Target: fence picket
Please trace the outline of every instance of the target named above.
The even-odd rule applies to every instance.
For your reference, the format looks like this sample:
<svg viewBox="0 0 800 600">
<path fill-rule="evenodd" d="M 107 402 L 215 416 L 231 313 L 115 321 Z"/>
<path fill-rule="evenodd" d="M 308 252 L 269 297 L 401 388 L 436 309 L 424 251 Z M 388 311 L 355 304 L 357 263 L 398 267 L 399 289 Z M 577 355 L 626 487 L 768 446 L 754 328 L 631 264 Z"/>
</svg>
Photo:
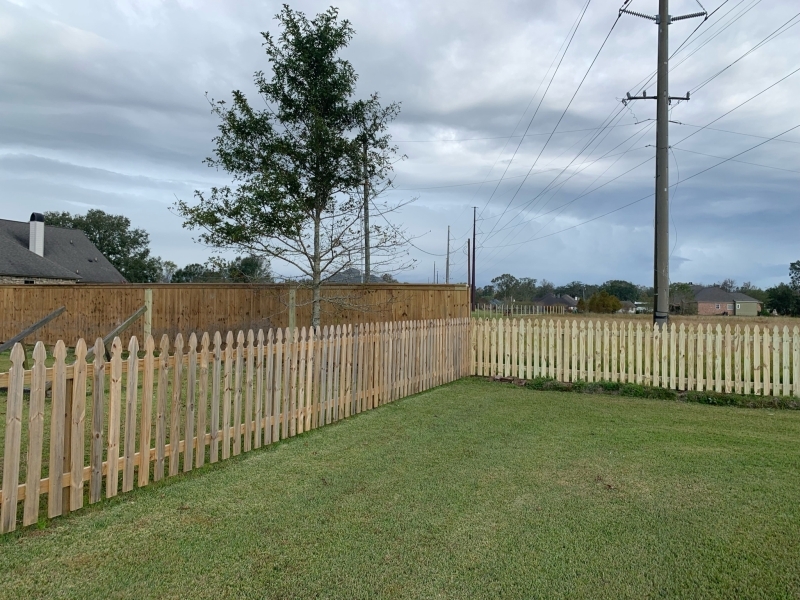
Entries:
<svg viewBox="0 0 800 600">
<path fill-rule="evenodd" d="M 210 342 L 208 333 L 204 331 L 201 341 L 201 346 L 199 372 L 199 388 L 197 408 L 197 442 L 195 458 L 195 466 L 198 468 L 203 466 L 205 461 L 205 443 L 207 428 L 208 396 L 209 356 L 209 344 Z"/>
<path fill-rule="evenodd" d="M 694 324 L 689 324 L 687 340 L 686 369 L 687 373 L 686 390 L 692 390 L 695 386 L 695 361 L 696 339 Z"/>
<path fill-rule="evenodd" d="M 715 389 L 716 392 L 723 392 L 722 368 L 723 340 L 723 333 L 721 325 L 716 325 L 716 331 L 714 341 L 714 361 Z"/>
<path fill-rule="evenodd" d="M 763 387 L 763 395 L 767 396 L 772 394 L 772 374 L 770 361 L 771 355 L 772 338 L 767 327 L 765 326 L 762 336 L 762 365 Z"/>
<path fill-rule="evenodd" d="M 753 390 L 756 395 L 760 395 L 763 389 L 762 382 L 761 342 L 759 325 L 755 325 L 753 332 Z"/>
<path fill-rule="evenodd" d="M 214 335 L 214 347 L 212 377 L 212 387 L 210 421 L 210 444 L 209 459 L 210 463 L 216 463 L 219 457 L 220 427 L 219 419 L 220 413 L 222 366 L 222 339 L 221 334 L 218 330 Z"/>
<path fill-rule="evenodd" d="M 149 480 L 153 397 L 154 389 L 154 341 L 151 335 L 147 335 L 144 341 L 143 377 L 139 435 L 138 487 L 148 486 Z M 99 430 L 102 436 L 102 407 L 100 420 L 96 421 L 93 414 L 93 433 Z M 104 377 L 99 379 L 95 374 L 95 386 L 103 386 Z M 92 472 L 94 473 L 95 464 L 94 452 L 92 452 Z M 102 467 L 102 454 L 100 454 L 98 463 L 101 472 Z M 97 357 L 99 348 L 96 343 L 94 356 Z M 97 403 L 95 403 L 92 410 L 96 410 Z M 93 495 L 91 484 L 90 486 L 90 495 Z M 94 363 L 97 365 L 97 358 Z"/>
<path fill-rule="evenodd" d="M 232 453 L 235 457 L 241 453 L 242 443 L 242 402 L 243 368 L 245 349 L 245 336 L 244 332 L 240 330 L 237 334 L 236 341 L 234 369 L 233 410 L 231 431 L 233 446 Z"/>
<path fill-rule="evenodd" d="M 222 459 L 225 460 L 230 457 L 231 447 L 231 429 L 232 407 L 233 381 L 233 353 L 234 339 L 232 331 L 227 331 L 224 353 L 224 372 L 222 418 Z"/>
<path fill-rule="evenodd" d="M 194 467 L 195 435 L 196 390 L 197 386 L 197 337 L 195 331 L 189 335 L 188 346 L 186 409 L 184 428 L 184 434 L 185 440 L 184 447 L 183 472 L 188 472 Z M 198 430 L 198 443 L 201 438 Z"/>
<path fill-rule="evenodd" d="M 669 385 L 671 389 L 677 389 L 677 366 L 676 362 L 677 358 L 677 333 L 675 323 L 671 323 L 669 326 L 669 343 L 668 347 L 669 357 Z"/>
<path fill-rule="evenodd" d="M 742 376 L 743 380 L 743 393 L 748 396 L 751 393 L 752 385 L 752 373 L 750 359 L 751 354 L 750 351 L 750 326 L 745 324 L 743 337 L 741 344 L 743 348 L 743 372 Z"/>
<path fill-rule="evenodd" d="M 172 400 L 170 420 L 169 447 L 170 451 L 169 458 L 169 476 L 175 476 L 179 471 L 179 462 L 180 458 L 179 449 L 182 399 L 183 377 L 183 349 L 184 343 L 182 334 L 178 333 L 175 340 L 174 347 L 174 361 L 172 393 Z"/>
<path fill-rule="evenodd" d="M 253 329 L 249 329 L 246 338 L 246 348 L 244 390 L 244 430 L 243 451 L 248 453 L 252 448 L 252 443 L 254 426 L 253 421 L 254 371 L 255 351 Z M 190 438 L 187 433 L 187 440 Z"/>
<path fill-rule="evenodd" d="M 800 329 L 796 325 L 793 329 L 793 338 L 792 342 L 793 350 L 793 375 L 792 375 L 794 394 L 796 397 L 800 397 Z"/>
<path fill-rule="evenodd" d="M 61 515 L 63 510 L 63 497 L 62 476 L 64 472 L 64 445 L 67 386 L 65 361 L 66 355 L 66 348 L 63 341 L 59 340 L 56 344 L 53 353 L 54 361 L 52 391 L 51 414 L 50 451 L 48 505 L 48 517 L 51 518 Z M 9 393 L 9 403 L 12 397 Z M 7 433 L 6 444 L 9 439 Z M 10 455 L 6 450 L 6 456 Z M 4 473 L 9 472 L 5 468 Z M 4 484 L 4 490 L 8 488 Z"/>
<path fill-rule="evenodd" d="M 94 375 L 92 390 L 92 434 L 90 450 L 90 503 L 95 503 L 101 500 L 102 494 L 104 431 L 105 388 L 106 375 L 105 350 L 102 339 L 98 337 L 94 346 L 94 361 L 93 365 Z M 150 353 L 150 367 L 151 371 L 150 398 L 152 402 L 152 337 L 148 337 Z M 149 477 L 149 468 L 143 470 Z M 147 485 L 146 479 L 144 483 L 139 485 Z M 149 452 L 147 466 L 149 466 Z"/>
<path fill-rule="evenodd" d="M 265 418 L 264 429 L 264 445 L 270 445 L 274 440 L 273 436 L 274 422 L 274 391 L 273 387 L 274 369 L 274 330 L 270 329 L 267 333 L 267 343 L 265 351 L 264 365 L 265 375 L 265 387 L 264 414 Z"/>
<path fill-rule="evenodd" d="M 255 368 L 254 423 L 253 446 L 254 449 L 260 448 L 262 444 L 262 433 L 264 410 L 264 333 L 262 329 L 259 329 L 257 335 L 257 342 L 255 363 L 254 368 Z"/>
<path fill-rule="evenodd" d="M 739 324 L 737 324 L 734 331 L 735 333 L 733 340 L 733 371 L 734 389 L 735 393 L 740 394 L 742 393 L 742 362 L 741 351 L 742 333 Z"/>
<path fill-rule="evenodd" d="M 23 346 L 17 342 L 12 349 L 10 357 L 11 364 L 5 423 L 4 465 L 2 486 L 3 492 L 2 508 L 0 510 L 0 533 L 7 533 L 16 530 L 16 519 L 21 450 L 22 421 L 23 413 L 23 393 L 25 352 Z"/>
<path fill-rule="evenodd" d="M 132 336 L 129 342 L 128 349 L 129 354 L 127 362 L 128 367 L 126 381 L 125 423 L 123 457 L 122 493 L 133 489 L 134 476 L 138 394 L 138 377 L 139 373 L 138 362 L 138 353 L 139 349 L 137 337 Z M 76 434 L 82 435 L 83 429 L 82 425 L 77 432 L 73 427 L 72 439 L 74 444 Z M 75 458 L 75 450 L 72 451 L 73 462 Z M 75 495 L 71 502 L 74 508 Z M 77 391 L 73 394 L 73 398 L 77 398 Z M 75 412 L 73 408 L 73 420 L 75 417 Z M 81 439 L 81 455 L 83 446 Z M 81 473 L 83 465 L 79 466 Z M 81 395 L 85 397 L 85 391 Z M 75 472 L 74 468 L 70 471 Z"/>
<path fill-rule="evenodd" d="M 46 351 L 43 343 L 39 340 L 35 346 L 33 354 L 34 364 L 32 370 L 28 423 L 29 430 L 25 502 L 24 506 L 23 525 L 26 526 L 37 522 L 39 510 L 39 483 L 41 478 L 42 456 L 44 436 L 44 415 L 46 380 Z"/>
<path fill-rule="evenodd" d="M 112 343 L 111 356 L 110 392 L 109 409 L 108 438 L 107 455 L 106 498 L 116 497 L 118 490 L 119 461 L 120 445 L 122 365 L 122 344 L 119 337 L 115 337 Z"/>
</svg>

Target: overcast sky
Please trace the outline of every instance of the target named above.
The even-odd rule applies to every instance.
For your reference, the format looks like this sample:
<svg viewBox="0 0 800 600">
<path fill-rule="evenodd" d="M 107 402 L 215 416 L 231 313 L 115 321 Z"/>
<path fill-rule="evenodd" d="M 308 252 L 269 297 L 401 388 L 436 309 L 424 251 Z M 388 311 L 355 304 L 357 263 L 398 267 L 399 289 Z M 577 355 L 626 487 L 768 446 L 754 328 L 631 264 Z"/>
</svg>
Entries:
<svg viewBox="0 0 800 600">
<path fill-rule="evenodd" d="M 592 0 L 548 90 L 543 94 L 586 0 L 462 1 L 346 0 L 336 4 L 357 32 L 346 54 L 359 75 L 358 96 L 378 91 L 386 102 L 401 101 L 402 111 L 391 132 L 407 159 L 397 167 L 394 200 L 418 199 L 395 216 L 415 237 L 416 270 L 399 275 L 401 280 L 426 282 L 433 277 L 434 260 L 443 282 L 447 225 L 452 227 L 452 281 L 466 281 L 465 243 L 472 226 L 472 206 L 478 206 L 478 286 L 504 272 L 562 283 L 577 279 L 595 283 L 616 277 L 652 286 L 653 248 L 654 101 L 637 101 L 625 110 L 619 101 L 627 92 L 638 93 L 656 67 L 656 25 L 630 15 L 621 18 L 553 136 L 557 123 L 618 15 L 619 0 Z M 0 218 L 27 220 L 31 211 L 62 210 L 80 213 L 92 208 L 124 214 L 151 234 L 153 252 L 180 265 L 204 261 L 212 252 L 196 242 L 169 208 L 177 198 L 192 199 L 193 190 L 227 182 L 225 175 L 205 167 L 216 125 L 204 95 L 226 100 L 234 88 L 251 93 L 254 70 L 269 70 L 259 31 L 277 31 L 274 17 L 281 5 L 273 1 L 158 0 L 0 0 Z M 671 189 L 671 281 L 712 282 L 728 277 L 766 286 L 788 279 L 788 262 L 800 259 L 800 128 Z M 685 141 L 681 140 L 800 67 L 800 27 L 792 27 L 751 53 L 672 109 L 670 181 L 687 178 L 799 124 L 800 72 Z M 798 0 L 702 0 L 712 16 L 672 60 L 671 95 L 684 95 L 744 54 L 797 14 Z M 694 31 L 701 20 L 684 20 L 669 26 L 673 50 Z M 313 16 L 330 3 L 303 0 L 290 5 Z M 696 0 L 672 0 L 672 14 L 700 11 Z M 655 14 L 657 0 L 633 0 L 632 10 Z M 274 261 L 275 272 L 292 273 Z M 598 132 L 611 116 L 613 127 Z"/>
</svg>

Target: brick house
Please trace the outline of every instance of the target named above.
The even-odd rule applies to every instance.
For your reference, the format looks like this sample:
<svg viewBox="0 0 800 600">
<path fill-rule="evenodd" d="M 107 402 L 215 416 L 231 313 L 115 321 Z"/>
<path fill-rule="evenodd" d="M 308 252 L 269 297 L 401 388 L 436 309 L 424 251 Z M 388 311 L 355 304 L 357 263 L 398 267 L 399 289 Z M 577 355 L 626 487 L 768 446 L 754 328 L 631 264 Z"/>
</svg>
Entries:
<svg viewBox="0 0 800 600">
<path fill-rule="evenodd" d="M 737 292 L 729 292 L 717 287 L 703 287 L 695 291 L 694 301 L 697 306 L 697 315 L 756 316 L 762 311 L 762 305 L 760 301 L 745 294 Z"/>
<path fill-rule="evenodd" d="M 46 226 L 42 214 L 33 213 L 28 223 L 0 219 L 0 284 L 12 285 L 35 284 L 116 283 L 128 282 L 81 230 Z"/>
</svg>

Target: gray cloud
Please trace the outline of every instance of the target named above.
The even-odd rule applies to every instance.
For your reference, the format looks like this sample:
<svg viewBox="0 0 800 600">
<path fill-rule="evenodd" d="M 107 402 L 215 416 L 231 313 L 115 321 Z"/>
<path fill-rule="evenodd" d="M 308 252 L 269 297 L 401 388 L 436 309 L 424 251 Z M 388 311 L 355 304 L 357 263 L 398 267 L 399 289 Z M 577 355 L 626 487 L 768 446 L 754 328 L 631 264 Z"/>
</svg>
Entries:
<svg viewBox="0 0 800 600">
<path fill-rule="evenodd" d="M 650 122 L 655 106 L 639 101 L 580 156 L 594 130 L 619 106 L 618 99 L 655 68 L 655 26 L 632 17 L 622 17 L 583 87 L 544 151 L 545 135 L 528 135 L 509 164 L 522 133 L 541 97 L 549 68 L 583 2 L 369 2 L 350 0 L 339 4 L 341 13 L 358 31 L 346 55 L 360 75 L 358 93 L 380 92 L 385 101 L 401 101 L 404 109 L 392 132 L 407 160 L 398 165 L 394 199 L 419 198 L 398 215 L 416 238 L 418 268 L 406 278 L 426 282 L 443 259 L 447 227 L 452 226 L 454 278 L 464 281 L 467 270 L 463 246 L 471 229 L 472 206 L 480 207 L 478 284 L 504 272 L 558 281 L 624 278 L 647 284 L 652 280 L 652 161 L 610 182 L 653 154 L 654 132 Z M 176 197 L 190 199 L 193 191 L 226 181 L 226 176 L 204 167 L 216 126 L 204 95 L 226 99 L 235 88 L 252 95 L 252 73 L 267 68 L 259 31 L 274 31 L 278 2 L 148 1 L 0 1 L 0 72 L 4 92 L 0 100 L 0 212 L 4 218 L 26 219 L 32 209 L 81 211 L 93 206 L 125 214 L 150 232 L 155 252 L 180 264 L 203 259 L 209 254 L 167 209 Z M 714 281 L 728 276 L 768 286 L 785 278 L 788 262 L 798 259 L 800 135 L 797 131 L 743 155 L 738 160 L 776 168 L 731 161 L 678 185 L 672 200 L 672 280 Z M 679 141 L 796 68 L 800 53 L 795 28 L 751 54 L 674 109 L 672 182 L 690 177 L 722 159 L 756 145 L 764 139 L 706 129 L 683 142 Z M 699 29 L 684 55 L 727 25 L 741 11 L 751 9 L 671 73 L 673 94 L 685 93 L 739 57 L 795 13 L 794 1 L 776 0 L 766 6 L 747 1 L 724 7 Z M 592 4 L 529 131 L 538 134 L 551 131 L 616 17 L 618 4 L 603 0 Z M 799 123 L 794 109 L 800 86 L 800 73 L 714 124 L 713 128 L 769 137 Z M 672 25 L 673 49 L 696 27 L 696 21 Z M 301 1 L 292 5 L 310 14 L 326 9 L 327 2 Z M 674 0 L 674 13 L 695 11 L 694 0 Z M 655 10 L 654 0 L 638 0 L 637 10 Z M 596 220 L 590 220 L 644 197 L 640 202 Z M 516 190 L 536 160 L 532 175 Z M 575 197 L 606 183 L 582 199 Z M 506 180 L 496 183 L 508 165 Z M 577 157 L 569 171 L 560 170 Z"/>
</svg>

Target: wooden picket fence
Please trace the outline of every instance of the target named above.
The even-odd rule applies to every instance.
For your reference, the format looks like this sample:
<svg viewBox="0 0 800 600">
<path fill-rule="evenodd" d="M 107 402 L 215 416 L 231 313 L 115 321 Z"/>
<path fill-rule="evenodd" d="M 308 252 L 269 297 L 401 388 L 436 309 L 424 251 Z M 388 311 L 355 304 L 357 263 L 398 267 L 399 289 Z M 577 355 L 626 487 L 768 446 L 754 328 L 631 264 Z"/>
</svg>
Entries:
<svg viewBox="0 0 800 600">
<path fill-rule="evenodd" d="M 563 382 L 578 381 L 592 382 L 601 380 L 633 383 L 675 389 L 763 395 L 800 396 L 800 328 L 772 328 L 744 325 L 671 325 L 663 327 L 629 321 L 597 320 L 515 320 L 501 319 L 472 319 L 472 373 L 476 375 L 525 378 L 549 377 Z"/>
<path fill-rule="evenodd" d="M 14 531 L 19 520 L 26 526 L 37 522 L 41 515 L 51 518 L 99 501 L 164 478 L 255 449 L 468 375 L 471 369 L 468 318 L 434 320 L 263 331 L 222 335 L 190 336 L 187 348 L 179 333 L 172 344 L 165 334 L 157 350 L 154 338 L 147 336 L 142 348 L 133 336 L 125 352 L 119 337 L 112 344 L 110 360 L 106 360 L 102 340 L 95 342 L 93 363 L 86 362 L 87 346 L 81 339 L 76 346 L 74 363 L 67 364 L 65 343 L 58 341 L 49 360 L 43 343 L 36 343 L 31 370 L 25 370 L 25 352 L 18 343 L 11 353 L 11 372 L 0 375 L 0 387 L 8 387 L 2 478 L 0 532 Z"/>
</svg>

